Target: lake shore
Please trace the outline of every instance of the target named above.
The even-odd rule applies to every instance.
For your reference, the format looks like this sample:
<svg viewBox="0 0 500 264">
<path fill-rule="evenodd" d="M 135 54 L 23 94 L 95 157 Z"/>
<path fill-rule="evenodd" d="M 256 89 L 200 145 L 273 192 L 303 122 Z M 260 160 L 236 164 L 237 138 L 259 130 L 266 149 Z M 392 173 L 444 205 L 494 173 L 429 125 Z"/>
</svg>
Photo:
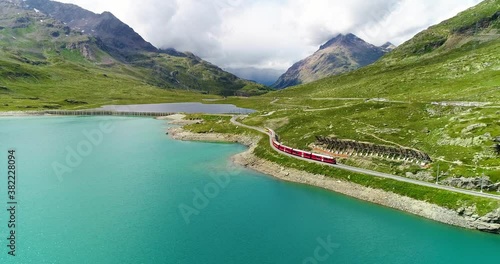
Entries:
<svg viewBox="0 0 500 264">
<path fill-rule="evenodd" d="M 346 181 L 342 181 L 321 175 L 314 174 L 290 168 L 286 168 L 280 165 L 258 157 L 252 153 L 260 139 L 258 136 L 252 137 L 232 134 L 210 133 L 199 134 L 190 132 L 183 129 L 182 126 L 200 122 L 199 120 L 185 120 L 185 115 L 181 114 L 176 114 L 168 116 L 157 117 L 158 120 L 164 120 L 171 124 L 176 126 L 169 129 L 168 134 L 173 138 L 177 140 L 228 143 L 238 143 L 248 146 L 249 150 L 231 157 L 234 163 L 270 176 L 286 181 L 314 186 L 329 190 L 355 198 L 409 213 L 454 226 L 486 232 L 500 234 L 500 208 L 484 216 L 476 215 L 474 208 L 462 208 L 457 211 L 451 210 L 437 205 L 377 189 L 369 188 L 361 185 Z M 44 116 L 43 114 L 35 114 L 27 112 L 17 111 L 12 111 L 8 112 L 0 112 L 0 117 Z"/>
<path fill-rule="evenodd" d="M 177 140 L 234 143 L 239 143 L 249 147 L 248 151 L 235 155 L 231 159 L 234 163 L 270 176 L 286 181 L 314 186 L 329 190 L 355 198 L 384 206 L 416 215 L 439 222 L 463 228 L 498 234 L 500 234 L 500 208 L 493 212 L 481 217 L 474 214 L 474 208 L 462 208 L 456 211 L 423 201 L 418 200 L 378 189 L 369 188 L 352 182 L 342 181 L 321 175 L 314 174 L 290 168 L 287 168 L 254 155 L 253 152 L 260 138 L 258 137 L 253 138 L 241 135 L 236 135 L 213 133 L 199 134 L 190 132 L 185 130 L 181 127 L 174 127 L 169 129 L 168 134 L 173 138 Z M 174 119 L 174 124 L 179 124 L 180 121 Z"/>
<path fill-rule="evenodd" d="M 43 116 L 48 114 L 45 114 L 39 113 L 36 111 L 32 111 L 28 112 L 26 111 L 10 111 L 4 112 L 0 111 L 0 117 L 17 117 L 36 116 Z"/>
</svg>

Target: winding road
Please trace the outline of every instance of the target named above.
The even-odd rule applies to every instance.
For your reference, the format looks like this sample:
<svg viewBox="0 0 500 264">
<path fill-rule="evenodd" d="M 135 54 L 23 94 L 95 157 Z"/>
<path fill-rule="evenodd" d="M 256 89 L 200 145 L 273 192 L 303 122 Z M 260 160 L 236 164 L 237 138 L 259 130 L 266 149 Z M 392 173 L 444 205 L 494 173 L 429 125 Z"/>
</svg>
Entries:
<svg viewBox="0 0 500 264">
<path fill-rule="evenodd" d="M 323 165 L 333 166 L 333 167 L 344 170 L 378 177 L 390 179 L 402 182 L 405 182 L 422 186 L 430 187 L 436 189 L 444 190 L 458 193 L 470 195 L 478 197 L 495 199 L 496 200 L 500 200 L 500 196 L 492 194 L 456 188 L 454 187 L 441 185 L 433 183 L 416 180 L 390 174 L 378 172 L 370 170 L 339 164 L 333 165 L 325 163 L 299 157 L 286 153 L 280 151 L 274 148 L 272 144 L 272 139 L 275 135 L 274 131 L 271 130 L 271 134 L 262 128 L 246 125 L 239 122 L 237 120 L 240 116 L 234 116 L 230 119 L 232 124 L 243 127 L 257 131 L 266 134 L 269 138 L 269 142 L 273 150 L 274 150 L 283 155 L 310 162 L 317 163 Z"/>
</svg>

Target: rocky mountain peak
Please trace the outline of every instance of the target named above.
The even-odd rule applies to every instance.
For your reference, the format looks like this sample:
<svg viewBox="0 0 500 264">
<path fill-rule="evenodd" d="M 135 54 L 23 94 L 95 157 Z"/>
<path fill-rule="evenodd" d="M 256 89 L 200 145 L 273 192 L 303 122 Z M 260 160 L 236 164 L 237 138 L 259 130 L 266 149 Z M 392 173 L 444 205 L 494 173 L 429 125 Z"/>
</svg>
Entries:
<svg viewBox="0 0 500 264">
<path fill-rule="evenodd" d="M 328 48 L 333 46 L 340 45 L 352 44 L 361 42 L 365 42 L 353 34 L 351 33 L 350 33 L 345 35 L 344 34 L 340 34 L 326 42 L 326 43 L 320 46 L 320 50 Z"/>
<path fill-rule="evenodd" d="M 370 64 L 374 62 L 384 55 L 387 51 L 381 47 L 377 47 L 366 42 L 353 34 L 340 34 L 321 45 L 317 52 L 305 59 L 294 64 L 285 74 L 280 77 L 273 87 L 280 89 L 295 85 L 311 82 L 323 78 L 351 71 Z"/>
<path fill-rule="evenodd" d="M 382 48 L 384 51 L 389 52 L 395 49 L 396 48 L 398 47 L 390 42 L 386 42 L 386 43 L 379 47 Z"/>
<path fill-rule="evenodd" d="M 158 52 L 158 49 L 144 39 L 130 27 L 121 21 L 108 11 L 101 14 L 97 14 L 72 4 L 67 4 L 46 0 L 24 0 L 25 9 L 36 9 L 43 13 L 68 25 L 71 29 L 96 38 L 100 41 L 111 54 L 121 60 L 127 60 L 129 54 L 139 52 Z"/>
</svg>

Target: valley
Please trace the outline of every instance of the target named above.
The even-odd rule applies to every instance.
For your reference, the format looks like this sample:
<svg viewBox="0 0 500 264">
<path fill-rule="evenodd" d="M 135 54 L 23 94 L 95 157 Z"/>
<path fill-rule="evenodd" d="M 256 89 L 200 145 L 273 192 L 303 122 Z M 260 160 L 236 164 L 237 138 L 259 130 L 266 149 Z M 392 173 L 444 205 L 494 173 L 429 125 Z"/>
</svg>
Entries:
<svg viewBox="0 0 500 264">
<path fill-rule="evenodd" d="M 42 111 L 54 109 L 76 110 L 97 108 L 104 105 L 144 104 L 178 102 L 202 102 L 206 104 L 230 104 L 259 111 L 240 119 L 244 125 L 275 130 L 285 145 L 309 151 L 322 144 L 317 139 L 322 137 L 369 144 L 373 146 L 394 149 L 402 148 L 428 154 L 432 161 L 424 164 L 377 153 L 360 156 L 353 148 L 343 152 L 323 146 L 324 151 L 339 155 L 338 160 L 342 165 L 359 168 L 357 172 L 349 172 L 296 160 L 273 152 L 264 137 L 255 148 L 254 156 L 283 166 L 325 176 L 431 203 L 458 212 L 471 211 L 481 217 L 500 208 L 498 201 L 381 178 L 363 175 L 363 169 L 433 184 L 436 180 L 441 185 L 498 195 L 500 191 L 500 157 L 497 150 L 500 133 L 500 1 L 486 0 L 450 19 L 429 28 L 391 51 L 365 43 L 361 46 L 377 49 L 376 55 L 364 64 L 349 57 L 338 65 L 345 70 L 336 72 L 330 68 L 323 68 L 318 76 L 282 82 L 282 90 L 276 90 L 257 83 L 241 79 L 198 57 L 192 53 L 157 49 L 110 13 L 96 14 L 64 5 L 81 18 L 71 28 L 65 24 L 72 22 L 57 13 L 56 3 L 41 1 L 1 1 L 0 42 L 0 111 Z M 194 133 L 251 134 L 255 133 L 231 123 L 228 116 L 192 114 L 188 118 L 201 120 L 198 124 L 187 125 L 185 129 Z M 346 38 L 356 42 L 363 41 L 352 35 L 340 35 L 332 44 Z M 114 38 L 110 33 L 118 30 L 131 38 Z M 305 66 L 317 67 L 314 61 Z M 330 45 L 324 45 L 319 51 L 327 49 Z"/>
</svg>

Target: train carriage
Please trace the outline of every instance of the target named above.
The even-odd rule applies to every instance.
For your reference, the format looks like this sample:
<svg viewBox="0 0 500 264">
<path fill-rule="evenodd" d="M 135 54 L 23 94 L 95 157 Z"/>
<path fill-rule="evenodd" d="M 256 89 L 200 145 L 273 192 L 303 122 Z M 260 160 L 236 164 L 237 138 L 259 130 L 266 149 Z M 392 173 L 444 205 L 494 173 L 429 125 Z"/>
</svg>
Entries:
<svg viewBox="0 0 500 264">
<path fill-rule="evenodd" d="M 336 160 L 334 157 L 308 152 L 302 150 L 296 149 L 283 145 L 277 141 L 276 136 L 274 136 L 274 132 L 273 131 L 269 129 L 270 134 L 272 138 L 272 144 L 274 148 L 278 149 L 278 150 L 289 154 L 307 159 L 309 159 L 330 164 L 336 164 Z"/>
</svg>

